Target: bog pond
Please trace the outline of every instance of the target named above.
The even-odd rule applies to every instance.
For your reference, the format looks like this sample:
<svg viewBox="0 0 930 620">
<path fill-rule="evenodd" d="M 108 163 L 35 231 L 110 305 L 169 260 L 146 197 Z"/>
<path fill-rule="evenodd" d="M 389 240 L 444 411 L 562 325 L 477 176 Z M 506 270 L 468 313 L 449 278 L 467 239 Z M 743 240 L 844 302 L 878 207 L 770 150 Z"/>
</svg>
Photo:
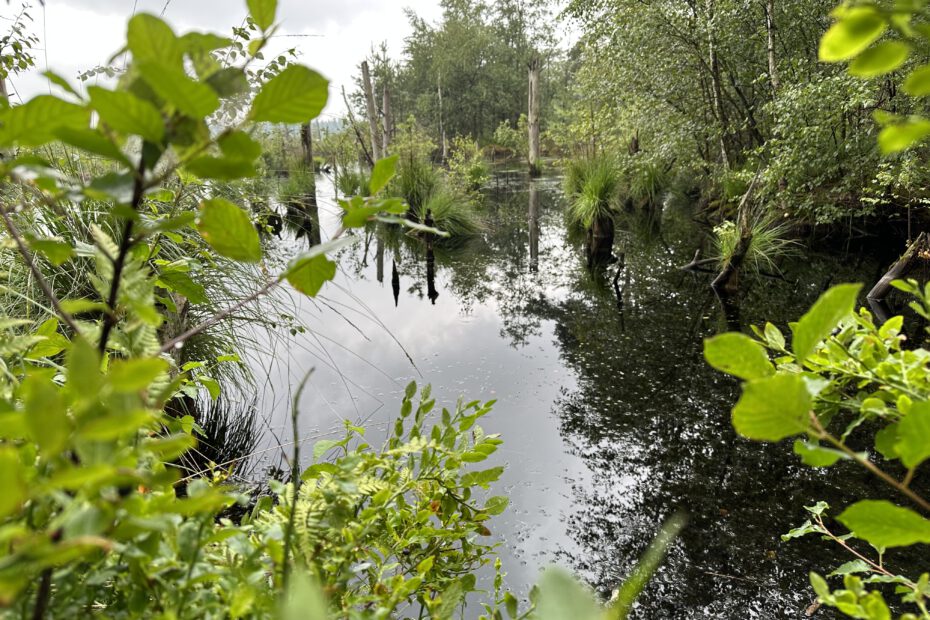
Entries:
<svg viewBox="0 0 930 620">
<path fill-rule="evenodd" d="M 624 260 L 596 273 L 588 269 L 580 241 L 567 230 L 560 181 L 550 176 L 530 182 L 522 172 L 499 171 L 482 194 L 487 232 L 459 247 L 437 246 L 431 258 L 422 243 L 392 233 L 372 231 L 338 254 L 338 277 L 316 301 L 287 296 L 276 307 L 292 307 L 294 334 L 274 338 L 251 361 L 260 380 L 259 410 L 267 444 L 285 440 L 291 392 L 309 368 L 316 369 L 300 402 L 301 436 L 336 436 L 345 418 L 369 428 L 367 438 L 379 444 L 410 380 L 431 384 L 438 404 L 453 405 L 458 398 L 498 401 L 482 428 L 503 437 L 503 448 L 491 458 L 507 470 L 494 491 L 509 496 L 510 508 L 490 522 L 511 588 L 525 595 L 543 566 L 554 563 L 573 569 L 606 597 L 628 572 L 667 516 L 680 509 L 689 514 L 689 524 L 638 604 L 643 618 L 801 618 L 814 599 L 805 578 L 810 569 L 825 570 L 846 560 L 817 539 L 782 542 L 779 536 L 804 520 L 802 506 L 822 499 L 840 504 L 868 494 L 872 482 L 853 465 L 818 471 L 801 465 L 788 444 L 759 445 L 735 436 L 728 414 L 739 393 L 737 383 L 704 364 L 702 339 L 723 331 L 772 321 L 786 330 L 831 283 L 874 280 L 881 261 L 855 253 L 805 254 L 785 265 L 785 279 L 762 278 L 748 282 L 737 302 L 724 308 L 708 286 L 709 276 L 681 271 L 707 234 L 688 206 L 671 200 L 655 211 L 626 213 L 618 224 L 615 250 Z M 340 227 L 330 179 L 317 177 L 323 240 Z M 279 238 L 267 241 L 282 258 L 308 247 L 307 236 L 286 227 Z"/>
</svg>

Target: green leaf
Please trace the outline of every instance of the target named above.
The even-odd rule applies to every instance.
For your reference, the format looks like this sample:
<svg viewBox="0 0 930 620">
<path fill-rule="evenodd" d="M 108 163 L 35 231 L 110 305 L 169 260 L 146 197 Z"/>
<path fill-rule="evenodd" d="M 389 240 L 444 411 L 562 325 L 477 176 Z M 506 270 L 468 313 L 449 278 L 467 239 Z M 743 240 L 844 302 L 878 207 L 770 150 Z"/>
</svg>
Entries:
<svg viewBox="0 0 930 620">
<path fill-rule="evenodd" d="M 206 83 L 220 96 L 225 98 L 234 96 L 246 92 L 249 88 L 248 79 L 245 74 L 241 69 L 233 67 L 227 67 L 219 70 L 206 79 Z"/>
<path fill-rule="evenodd" d="M 356 242 L 356 237 L 346 237 L 340 239 L 319 244 L 313 247 L 308 251 L 294 258 L 283 275 L 291 285 L 308 296 L 315 296 L 325 282 L 331 280 L 335 275 L 337 265 L 327 259 L 325 254 Z"/>
<path fill-rule="evenodd" d="M 590 591 L 579 583 L 576 579 L 564 570 L 552 567 L 543 572 L 539 585 L 539 595 L 535 618 L 539 620 L 601 620 L 603 615 L 603 609 Z"/>
<path fill-rule="evenodd" d="M 732 414 L 733 425 L 740 434 L 751 439 L 766 441 L 775 441 L 806 432 L 809 425 L 809 414 L 811 407 L 811 398 L 801 377 L 794 374 L 781 374 L 757 380 L 744 384 L 741 397 L 733 409 Z"/>
<path fill-rule="evenodd" d="M 885 500 L 866 500 L 855 503 L 836 518 L 854 533 L 856 537 L 865 540 L 874 546 L 887 548 L 912 545 L 918 543 L 930 543 L 930 522 L 911 510 L 899 507 Z"/>
<path fill-rule="evenodd" d="M 113 389 L 118 392 L 136 392 L 148 388 L 153 381 L 167 371 L 169 367 L 167 360 L 159 358 L 139 358 L 126 360 L 118 360 L 112 363 L 108 377 L 110 383 Z"/>
<path fill-rule="evenodd" d="M 137 410 L 128 412 L 113 413 L 102 417 L 90 419 L 78 429 L 77 433 L 80 438 L 92 441 L 110 441 L 128 435 L 134 434 L 147 425 L 151 424 L 156 419 L 151 412 L 143 410 Z"/>
<path fill-rule="evenodd" d="M 509 498 L 505 496 L 493 496 L 487 500 L 484 509 L 484 511 L 491 515 L 498 515 L 502 514 L 509 504 Z"/>
<path fill-rule="evenodd" d="M 160 273 L 157 281 L 157 285 L 175 292 L 185 297 L 193 304 L 203 304 L 209 302 L 204 286 L 200 283 L 195 281 L 186 273 L 176 270 L 168 270 Z"/>
<path fill-rule="evenodd" d="M 90 121 L 90 113 L 85 107 L 65 101 L 50 95 L 39 95 L 21 105 L 0 109 L 0 147 L 4 148 L 15 145 L 26 146 L 39 146 L 53 140 L 57 131 L 62 127 L 87 128 Z"/>
<path fill-rule="evenodd" d="M 905 122 L 886 126 L 879 132 L 878 141 L 881 151 L 886 154 L 894 153 L 908 148 L 930 135 L 930 121 L 921 118 L 913 117 Z"/>
<path fill-rule="evenodd" d="M 863 573 L 869 573 L 872 569 L 867 563 L 860 559 L 856 559 L 843 564 L 828 574 L 828 577 L 837 576 L 842 576 L 850 574 Z"/>
<path fill-rule="evenodd" d="M 874 441 L 875 449 L 885 458 L 891 460 L 899 457 L 896 446 L 898 442 L 898 423 L 894 423 L 886 426 L 880 430 L 875 435 Z"/>
<path fill-rule="evenodd" d="M 202 236 L 217 253 L 230 259 L 247 262 L 258 262 L 262 256 L 259 236 L 246 212 L 234 204 L 222 198 L 213 198 L 202 202 L 197 227 Z"/>
<path fill-rule="evenodd" d="M 319 255 L 309 258 L 302 258 L 295 261 L 286 273 L 287 280 L 294 288 L 311 297 L 315 296 L 326 282 L 335 278 L 336 264 L 323 255 Z"/>
<path fill-rule="evenodd" d="M 325 597 L 319 585 L 315 582 L 304 571 L 299 571 L 294 574 L 292 583 L 282 600 L 283 605 L 277 616 L 281 620 L 304 620 L 313 619 L 326 620 L 329 616 Z"/>
<path fill-rule="evenodd" d="M 171 28 L 161 19 L 153 15 L 145 13 L 141 13 L 132 17 L 128 24 L 127 35 L 127 46 L 132 53 L 135 61 L 157 61 L 174 68 L 180 68 L 183 57 L 183 47 Z"/>
<path fill-rule="evenodd" d="M 881 36 L 885 32 L 887 25 L 880 15 L 871 7 L 855 7 L 845 12 L 839 20 L 830 27 L 821 39 L 819 47 L 819 57 L 822 62 L 833 62 L 847 60 L 858 55 Z"/>
<path fill-rule="evenodd" d="M 67 443 L 71 427 L 67 414 L 67 406 L 57 386 L 43 377 L 32 376 L 23 382 L 24 404 L 27 425 L 31 435 L 46 457 L 53 457 L 60 453 Z"/>
<path fill-rule="evenodd" d="M 277 0 L 247 0 L 249 12 L 254 22 L 262 31 L 266 31 L 273 25 L 277 7 Z"/>
<path fill-rule="evenodd" d="M 828 467 L 833 465 L 840 460 L 848 457 L 841 451 L 821 446 L 818 444 L 799 439 L 794 442 L 793 450 L 795 454 L 801 457 L 803 464 L 813 467 Z"/>
<path fill-rule="evenodd" d="M 316 442 L 313 448 L 313 456 L 314 460 L 318 460 L 329 451 L 334 448 L 343 444 L 342 442 L 334 440 L 323 439 Z"/>
<path fill-rule="evenodd" d="M 374 165 L 369 182 L 369 195 L 374 196 L 382 189 L 383 189 L 395 174 L 398 156 L 396 155 L 378 160 Z"/>
<path fill-rule="evenodd" d="M 819 298 L 808 312 L 804 314 L 794 327 L 793 346 L 794 352 L 800 362 L 806 359 L 814 350 L 818 343 L 828 337 L 841 320 L 853 312 L 861 284 L 842 284 L 831 288 Z"/>
<path fill-rule="evenodd" d="M 511 592 L 507 591 L 504 594 L 504 600 L 507 613 L 510 618 L 514 620 L 518 617 L 519 611 L 519 603 L 516 597 Z"/>
<path fill-rule="evenodd" d="M 254 99 L 250 113 L 251 120 L 258 122 L 293 123 L 306 123 L 318 116 L 326 104 L 328 96 L 328 81 L 311 69 L 298 65 L 291 65 L 267 82 Z"/>
<path fill-rule="evenodd" d="M 930 65 L 924 65 L 912 71 L 906 78 L 902 87 L 907 94 L 916 97 L 921 97 L 930 95 Z"/>
<path fill-rule="evenodd" d="M 181 112 L 196 119 L 201 119 L 213 113 L 220 105 L 219 99 L 214 90 L 207 85 L 196 81 L 188 77 L 182 68 L 173 67 L 162 62 L 152 61 L 144 61 L 139 63 L 139 68 L 145 80 L 160 97 L 173 105 Z"/>
<path fill-rule="evenodd" d="M 19 510 L 28 497 L 28 488 L 26 480 L 26 472 L 17 450 L 9 446 L 1 446 L 0 451 L 0 487 L 3 491 L 0 495 L 0 518 L 6 518 Z"/>
<path fill-rule="evenodd" d="M 706 359 L 711 366 L 726 373 L 748 380 L 765 377 L 774 374 L 775 370 L 770 361 L 764 349 L 760 344 L 744 334 L 736 332 L 732 332 L 719 335 L 704 341 L 704 354 Z"/>
<path fill-rule="evenodd" d="M 461 486 L 465 488 L 477 486 L 486 487 L 491 483 L 497 481 L 503 473 L 504 469 L 502 466 L 500 466 L 477 472 L 469 472 L 462 476 L 461 481 Z"/>
<path fill-rule="evenodd" d="M 820 601 L 825 603 L 832 600 L 832 594 L 828 584 L 824 578 L 814 572 L 809 572 L 809 578 L 812 586 Z"/>
<path fill-rule="evenodd" d="M 222 157 L 202 156 L 185 164 L 186 170 L 203 179 L 233 180 L 258 176 L 257 170 L 250 161 L 243 159 L 235 159 Z"/>
<path fill-rule="evenodd" d="M 237 130 L 223 135 L 219 138 L 218 143 L 225 157 L 232 159 L 242 160 L 251 162 L 258 158 L 262 153 L 262 146 L 245 132 Z"/>
<path fill-rule="evenodd" d="M 96 130 L 67 127 L 60 127 L 55 131 L 55 136 L 64 143 L 79 149 L 122 163 L 128 167 L 132 167 L 131 163 L 116 144 Z"/>
<path fill-rule="evenodd" d="M 897 425 L 897 441 L 895 445 L 895 451 L 905 466 L 909 468 L 914 468 L 930 457 L 930 402 L 923 401 L 913 403 L 909 412 L 900 421 Z"/>
<path fill-rule="evenodd" d="M 911 48 L 907 43 L 900 41 L 886 41 L 877 44 L 866 50 L 850 64 L 849 73 L 857 77 L 870 78 L 886 74 L 899 68 L 908 58 Z"/>
<path fill-rule="evenodd" d="M 29 241 L 29 246 L 34 250 L 42 254 L 54 266 L 60 266 L 72 258 L 74 254 L 74 250 L 71 245 L 61 240 L 55 239 L 48 238 L 44 239 L 33 239 Z"/>
<path fill-rule="evenodd" d="M 164 135 L 164 125 L 160 112 L 150 103 L 126 91 L 110 91 L 94 85 L 87 88 L 90 99 L 90 105 L 98 114 L 102 122 L 114 130 L 126 134 L 138 135 L 152 143 L 160 143 Z"/>
</svg>

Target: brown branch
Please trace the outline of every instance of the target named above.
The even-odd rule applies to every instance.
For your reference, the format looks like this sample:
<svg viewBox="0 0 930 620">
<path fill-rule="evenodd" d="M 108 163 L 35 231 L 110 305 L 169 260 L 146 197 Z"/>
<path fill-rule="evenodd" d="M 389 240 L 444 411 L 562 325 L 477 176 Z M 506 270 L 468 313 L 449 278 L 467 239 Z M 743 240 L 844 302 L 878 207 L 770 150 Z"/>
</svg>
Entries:
<svg viewBox="0 0 930 620">
<path fill-rule="evenodd" d="M 81 333 L 72 315 L 63 309 L 58 298 L 36 264 L 32 253 L 26 244 L 18 228 L 5 208 L 0 207 L 0 214 L 9 233 L 14 240 L 21 255 L 41 288 L 48 298 L 59 317 L 77 334 Z"/>
<path fill-rule="evenodd" d="M 868 470 L 884 482 L 898 491 L 926 512 L 930 514 L 930 503 L 913 491 L 906 485 L 879 468 L 872 462 L 849 448 L 845 443 L 826 431 L 815 414 L 810 412 L 811 421 L 817 437 L 830 443 Z"/>
<path fill-rule="evenodd" d="M 101 354 L 105 352 L 111 331 L 118 321 L 116 309 L 121 279 L 127 256 L 133 244 L 132 236 L 134 220 L 130 218 L 125 223 L 117 257 L 114 262 L 112 279 L 109 294 L 107 301 L 108 311 L 105 316 L 98 345 L 98 349 Z M 137 211 L 141 202 L 145 185 L 144 181 L 145 173 L 145 159 L 144 154 L 140 154 L 140 160 L 135 181 L 130 205 L 133 211 Z"/>
<path fill-rule="evenodd" d="M 222 310 L 193 327 L 163 344 L 159 353 L 165 353 L 170 351 L 178 345 L 183 345 L 184 341 L 191 337 L 196 335 L 261 297 L 269 293 L 281 284 L 281 279 L 268 282 L 260 289 L 249 296 Z"/>
</svg>

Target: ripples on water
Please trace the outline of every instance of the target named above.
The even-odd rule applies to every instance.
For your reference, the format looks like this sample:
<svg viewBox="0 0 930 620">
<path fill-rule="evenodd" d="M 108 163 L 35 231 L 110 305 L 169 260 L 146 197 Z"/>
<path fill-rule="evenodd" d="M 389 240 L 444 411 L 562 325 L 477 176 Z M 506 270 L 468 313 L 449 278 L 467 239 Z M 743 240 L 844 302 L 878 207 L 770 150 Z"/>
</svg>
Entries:
<svg viewBox="0 0 930 620">
<path fill-rule="evenodd" d="M 339 427 L 343 417 L 367 423 L 373 441 L 396 412 L 404 385 L 411 379 L 433 384 L 437 400 L 498 399 L 483 425 L 488 433 L 501 433 L 506 443 L 494 459 L 509 466 L 496 492 L 510 496 L 511 508 L 494 522 L 510 588 L 525 594 L 542 566 L 556 562 L 575 570 L 606 597 L 629 570 L 667 516 L 680 507 L 690 514 L 690 523 L 641 599 L 636 615 L 642 618 L 800 618 L 813 599 L 806 577 L 809 570 L 827 571 L 845 559 L 816 539 L 782 543 L 778 536 L 805 519 L 802 506 L 823 498 L 840 506 L 872 487 L 855 467 L 840 465 L 826 472 L 802 467 L 786 445 L 761 445 L 736 438 L 728 414 L 739 392 L 736 382 L 705 366 L 701 340 L 738 324 L 743 330 L 769 319 L 781 327 L 794 320 L 833 282 L 873 280 L 878 264 L 862 258 L 811 255 L 787 267 L 787 280 L 748 281 L 737 308 L 726 312 L 708 288 L 708 277 L 681 272 L 706 234 L 683 205 L 625 215 L 618 227 L 615 250 L 625 255 L 625 267 L 614 288 L 615 264 L 599 275 L 587 270 L 579 240 L 567 233 L 557 178 L 528 183 L 522 174 L 500 174 L 485 192 L 484 212 L 490 232 L 460 247 L 437 247 L 431 269 L 423 246 L 396 233 L 371 231 L 339 255 L 340 273 L 320 300 L 295 300 L 294 325 L 306 325 L 309 331 L 275 339 L 253 362 L 260 376 L 268 376 L 262 402 L 269 428 L 281 439 L 291 388 L 310 367 L 317 369 L 301 404 L 301 429 L 319 436 Z M 329 181 L 320 180 L 323 238 L 339 227 Z M 307 247 L 309 240 L 292 229 L 274 246 L 282 258 Z"/>
</svg>

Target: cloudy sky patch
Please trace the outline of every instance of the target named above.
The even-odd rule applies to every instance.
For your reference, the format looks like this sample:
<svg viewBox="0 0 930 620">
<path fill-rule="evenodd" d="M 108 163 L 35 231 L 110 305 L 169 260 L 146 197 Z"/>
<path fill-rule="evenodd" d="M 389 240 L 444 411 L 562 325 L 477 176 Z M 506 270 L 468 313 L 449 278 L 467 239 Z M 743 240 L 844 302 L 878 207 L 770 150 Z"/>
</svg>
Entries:
<svg viewBox="0 0 930 620">
<path fill-rule="evenodd" d="M 49 90 L 48 82 L 39 74 L 47 67 L 76 83 L 78 74 L 106 62 L 124 44 L 126 23 L 134 10 L 162 15 L 179 32 L 190 30 L 207 30 L 224 34 L 242 23 L 246 15 L 245 0 L 47 0 L 44 8 L 32 0 L 33 31 L 40 38 L 43 49 L 36 50 L 37 71 L 11 80 L 15 90 L 23 99 Z M 404 0 L 400 2 L 377 0 L 279 0 L 278 19 L 282 26 L 277 37 L 266 51 L 266 56 L 293 47 L 300 53 L 300 61 L 319 71 L 331 80 L 331 98 L 324 114 L 340 115 L 344 109 L 339 91 L 342 86 L 351 91 L 356 68 L 373 47 L 385 41 L 392 57 L 399 58 L 410 27 L 403 8 L 408 7 L 429 21 L 437 21 L 442 13 L 437 0 Z M 14 0 L 9 5 L 0 1 L 0 17 L 9 18 L 17 13 L 20 3 Z M 0 21 L 0 28 L 5 29 L 6 21 Z"/>
</svg>

